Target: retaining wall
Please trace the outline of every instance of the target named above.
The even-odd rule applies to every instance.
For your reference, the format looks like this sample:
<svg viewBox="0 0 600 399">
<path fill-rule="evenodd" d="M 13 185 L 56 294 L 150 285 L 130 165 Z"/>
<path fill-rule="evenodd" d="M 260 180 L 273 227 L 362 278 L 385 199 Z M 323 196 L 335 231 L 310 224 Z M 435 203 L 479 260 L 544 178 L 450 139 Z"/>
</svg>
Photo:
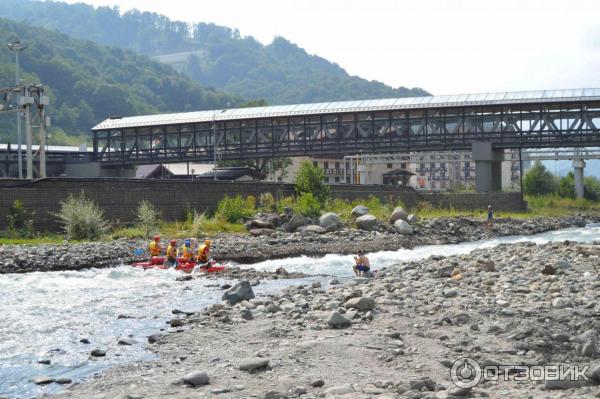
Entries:
<svg viewBox="0 0 600 399">
<path fill-rule="evenodd" d="M 35 228 L 42 230 L 55 230 L 59 227 L 53 214 L 59 211 L 61 202 L 70 194 L 77 194 L 84 190 L 87 197 L 93 199 L 104 211 L 114 224 L 127 224 L 134 221 L 136 208 L 142 200 L 149 200 L 159 209 L 164 220 L 182 220 L 189 209 L 201 211 L 214 208 L 225 195 L 259 196 L 263 192 L 271 192 L 275 198 L 293 194 L 293 185 L 280 183 L 254 182 L 243 182 L 159 180 L 105 178 L 48 178 L 28 182 L 12 179 L 0 180 L 0 230 L 5 230 L 7 213 L 15 200 L 21 200 L 27 209 L 35 211 Z M 457 209 L 483 209 L 492 203 L 496 210 L 507 210 L 514 211 L 524 208 L 519 193 L 451 193 L 425 194 L 390 186 L 335 185 L 330 188 L 333 197 L 351 200 L 365 199 L 372 195 L 384 200 L 388 199 L 401 200 L 409 207 L 414 207 L 420 201 L 428 201 L 433 206 L 451 206 Z"/>
</svg>

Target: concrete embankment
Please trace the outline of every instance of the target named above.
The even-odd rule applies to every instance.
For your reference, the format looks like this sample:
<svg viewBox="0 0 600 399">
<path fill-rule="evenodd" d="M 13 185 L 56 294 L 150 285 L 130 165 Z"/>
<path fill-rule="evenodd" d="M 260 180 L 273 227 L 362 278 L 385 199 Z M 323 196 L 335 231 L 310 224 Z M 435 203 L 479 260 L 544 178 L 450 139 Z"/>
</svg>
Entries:
<svg viewBox="0 0 600 399">
<path fill-rule="evenodd" d="M 597 267 L 600 245 L 566 242 L 537 245 L 531 242 L 480 249 L 472 253 L 447 257 L 433 256 L 423 260 L 400 263 L 378 272 L 373 279 L 357 278 L 324 290 L 318 282 L 309 285 L 289 287 L 279 294 L 254 298 L 250 295 L 235 304 L 222 302 L 195 314 L 180 315 L 179 321 L 162 335 L 153 337 L 148 348 L 160 356 L 154 361 L 117 367 L 96 378 L 70 388 L 57 397 L 88 397 L 185 398 L 189 397 L 332 398 L 575 397 L 590 397 L 597 393 L 600 370 L 596 360 L 600 355 L 598 309 L 600 278 Z M 501 378 L 489 378 L 472 387 L 458 387 L 452 381 L 452 365 L 466 356 L 481 367 L 499 365 L 591 365 L 582 381 L 515 381 L 512 373 L 506 382 Z M 238 291 L 243 296 L 247 286 Z"/>
<path fill-rule="evenodd" d="M 486 228 L 481 220 L 461 217 L 459 218 L 442 218 L 415 222 L 413 234 L 404 235 L 391 231 L 365 231 L 344 228 L 333 232 L 320 234 L 308 231 L 292 233 L 276 232 L 268 237 L 257 237 L 242 235 L 221 234 L 214 238 L 214 256 L 217 260 L 248 264 L 270 259 L 284 258 L 304 255 L 311 256 L 322 256 L 330 253 L 345 254 L 355 253 L 359 249 L 369 252 L 413 247 L 420 245 L 433 245 L 458 243 L 511 235 L 526 235 L 572 227 L 581 227 L 590 222 L 597 221 L 597 217 L 573 217 L 551 218 L 541 217 L 530 220 L 506 219 L 498 219 L 492 228 Z M 34 245 L 0 246 L 0 273 L 21 273 L 37 271 L 78 270 L 89 268 L 105 268 L 142 259 L 134 255 L 135 248 L 146 248 L 147 242 L 143 240 L 128 240 L 120 239 L 115 241 L 53 245 Z"/>
</svg>

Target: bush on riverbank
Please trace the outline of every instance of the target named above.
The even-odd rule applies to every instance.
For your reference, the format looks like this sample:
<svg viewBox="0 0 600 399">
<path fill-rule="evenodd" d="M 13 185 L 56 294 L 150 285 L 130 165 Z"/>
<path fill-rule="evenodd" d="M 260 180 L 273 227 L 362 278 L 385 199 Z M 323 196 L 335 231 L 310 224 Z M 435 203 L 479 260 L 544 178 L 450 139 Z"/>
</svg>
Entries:
<svg viewBox="0 0 600 399">
<path fill-rule="evenodd" d="M 136 224 L 137 229 L 141 231 L 144 237 L 149 237 L 153 233 L 157 232 L 159 228 L 160 217 L 159 213 L 153 204 L 148 201 L 144 201 L 140 202 L 137 209 Z"/>
<path fill-rule="evenodd" d="M 539 160 L 534 165 L 523 178 L 523 187 L 524 193 L 530 196 L 543 198 L 549 196 L 557 197 L 576 200 L 575 183 L 575 178 L 573 172 L 568 173 L 567 175 L 562 177 L 553 175 Z M 586 176 L 584 179 L 584 198 L 592 202 L 600 201 L 600 180 L 593 176 Z"/>
<path fill-rule="evenodd" d="M 82 191 L 79 196 L 69 195 L 66 201 L 61 202 L 61 209 L 57 216 L 68 239 L 77 240 L 94 240 L 98 239 L 109 230 L 109 225 L 105 218 L 103 210 L 90 199 L 86 198 Z"/>
<path fill-rule="evenodd" d="M 33 219 L 35 213 L 26 209 L 22 201 L 16 200 L 9 211 L 7 218 L 7 230 L 9 237 L 14 238 L 21 237 L 26 238 L 30 238 L 34 236 Z"/>
</svg>

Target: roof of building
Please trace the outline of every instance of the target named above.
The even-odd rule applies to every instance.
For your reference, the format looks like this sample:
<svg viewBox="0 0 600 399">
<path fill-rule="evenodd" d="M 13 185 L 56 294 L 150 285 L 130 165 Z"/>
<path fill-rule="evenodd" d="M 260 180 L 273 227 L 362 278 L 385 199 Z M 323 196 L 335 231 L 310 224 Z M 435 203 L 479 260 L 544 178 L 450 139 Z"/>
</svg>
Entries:
<svg viewBox="0 0 600 399">
<path fill-rule="evenodd" d="M 51 152 L 91 152 L 94 150 L 85 146 L 80 147 L 70 146 L 55 146 L 49 145 L 51 146 L 46 146 L 46 151 Z M 4 151 L 8 150 L 8 144 L 0 144 L 0 151 Z M 17 144 L 10 143 L 11 151 L 17 151 Z M 35 151 L 39 150 L 39 145 L 32 145 L 32 150 Z M 23 152 L 27 151 L 26 150 L 26 145 L 22 143 L 21 147 Z"/>
<path fill-rule="evenodd" d="M 188 176 L 188 163 L 176 163 L 174 164 L 160 164 L 140 165 L 136 170 L 136 178 L 145 178 L 152 175 L 154 173 L 161 167 L 166 169 L 173 176 Z M 210 172 L 213 168 L 213 164 L 189 163 L 189 174 L 195 176 Z"/>
<path fill-rule="evenodd" d="M 593 98 L 600 99 L 600 89 L 588 88 L 584 89 L 550 90 L 450 95 L 396 98 L 350 101 L 313 103 L 215 110 L 127 117 L 114 117 L 107 119 L 95 126 L 92 130 L 101 130 L 149 126 L 180 124 L 256 118 L 285 117 L 318 114 L 371 111 L 398 110 L 418 108 L 470 105 L 488 105 L 508 103 L 524 103 L 570 101 L 584 100 Z"/>
<path fill-rule="evenodd" d="M 216 171 L 217 175 L 217 180 L 229 180 L 231 181 L 236 180 L 244 176 L 249 176 L 255 179 L 263 179 L 267 176 L 261 173 L 260 173 L 254 169 L 246 167 L 230 167 L 226 168 L 218 168 L 202 174 L 195 176 L 196 179 L 204 179 L 202 180 L 214 179 L 215 173 Z"/>
</svg>

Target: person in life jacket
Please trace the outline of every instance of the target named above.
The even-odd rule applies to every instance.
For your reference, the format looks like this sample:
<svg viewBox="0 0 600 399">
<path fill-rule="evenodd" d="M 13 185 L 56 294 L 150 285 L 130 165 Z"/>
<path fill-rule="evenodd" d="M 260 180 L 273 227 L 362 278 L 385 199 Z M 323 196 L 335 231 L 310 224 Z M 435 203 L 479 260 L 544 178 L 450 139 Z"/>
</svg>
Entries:
<svg viewBox="0 0 600 399">
<path fill-rule="evenodd" d="M 188 263 L 194 261 L 194 254 L 193 252 L 191 239 L 186 239 L 183 246 L 181 251 L 181 255 L 184 261 Z"/>
<path fill-rule="evenodd" d="M 199 263 L 205 263 L 209 262 L 210 258 L 210 249 L 212 242 L 212 241 L 207 239 L 198 249 L 198 254 L 197 258 Z"/>
<path fill-rule="evenodd" d="M 171 240 L 169 246 L 167 247 L 165 265 L 169 267 L 176 267 L 177 265 L 177 257 L 178 253 L 177 244 L 176 240 Z"/>
<path fill-rule="evenodd" d="M 158 235 L 153 237 L 153 241 L 150 242 L 148 246 L 148 250 L 150 257 L 150 261 L 153 257 L 157 256 L 160 256 L 162 252 L 162 247 L 160 243 L 160 235 L 159 237 Z"/>
</svg>

